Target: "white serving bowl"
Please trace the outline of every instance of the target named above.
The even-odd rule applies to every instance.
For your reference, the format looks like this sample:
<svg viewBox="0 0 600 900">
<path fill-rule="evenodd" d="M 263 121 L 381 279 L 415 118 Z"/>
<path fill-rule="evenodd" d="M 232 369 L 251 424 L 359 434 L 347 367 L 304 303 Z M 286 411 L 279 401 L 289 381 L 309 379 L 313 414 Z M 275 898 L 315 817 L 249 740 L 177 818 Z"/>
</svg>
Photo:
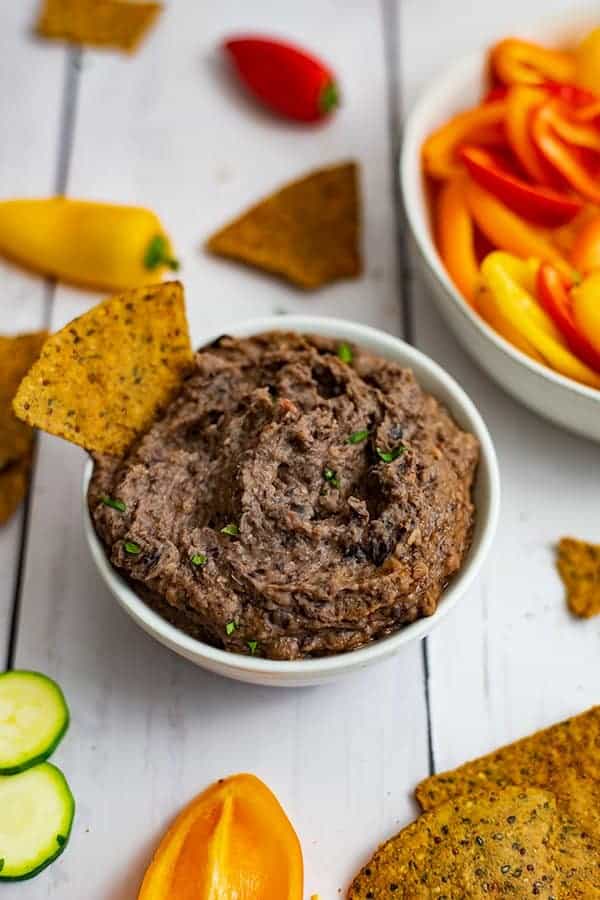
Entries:
<svg viewBox="0 0 600 900">
<path fill-rule="evenodd" d="M 352 342 L 372 352 L 410 367 L 423 388 L 437 397 L 445 405 L 462 428 L 473 433 L 480 442 L 481 454 L 474 491 L 476 518 L 472 544 L 463 565 L 443 594 L 435 614 L 408 625 L 394 634 L 359 649 L 334 656 L 299 661 L 275 661 L 236 654 L 213 647 L 189 636 L 169 623 L 146 605 L 110 563 L 92 525 L 86 501 L 87 489 L 92 471 L 92 462 L 86 467 L 83 485 L 83 513 L 85 534 L 94 560 L 106 584 L 119 603 L 138 625 L 164 645 L 203 668 L 227 677 L 256 684 L 279 686 L 306 686 L 330 681 L 389 657 L 406 644 L 427 635 L 450 610 L 473 582 L 488 552 L 497 525 L 500 493 L 499 475 L 495 451 L 486 426 L 474 405 L 456 381 L 432 360 L 400 339 L 363 325 L 336 319 L 311 316 L 278 316 L 248 321 L 227 327 L 227 332 L 241 338 L 265 331 L 286 329 Z M 202 340 L 203 345 L 213 339 L 214 335 Z"/>
<path fill-rule="evenodd" d="M 427 135 L 455 113 L 480 101 L 484 83 L 487 52 L 482 50 L 463 59 L 442 74 L 427 90 L 414 107 L 406 125 L 401 158 L 401 180 L 407 217 L 418 249 L 418 258 L 423 275 L 445 320 L 464 347 L 488 374 L 519 401 L 556 424 L 600 442 L 600 391 L 580 384 L 536 362 L 514 347 L 496 332 L 465 302 L 448 275 L 435 247 L 421 166 L 421 147 Z M 519 34 L 550 45 L 573 40 L 591 26 L 587 16 L 577 21 L 572 14 L 568 23 L 561 25 L 555 22 L 528 32 L 519 30 Z"/>
</svg>

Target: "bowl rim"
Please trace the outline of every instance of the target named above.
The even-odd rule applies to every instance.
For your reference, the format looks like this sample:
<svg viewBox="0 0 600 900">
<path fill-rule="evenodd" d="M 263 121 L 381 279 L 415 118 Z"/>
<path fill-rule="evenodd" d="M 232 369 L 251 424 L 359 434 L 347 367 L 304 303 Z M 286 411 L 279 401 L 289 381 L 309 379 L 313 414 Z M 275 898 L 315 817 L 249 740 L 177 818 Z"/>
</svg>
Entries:
<svg viewBox="0 0 600 900">
<path fill-rule="evenodd" d="M 271 330 L 290 330 L 349 340 L 357 344 L 379 345 L 375 351 L 393 358 L 404 357 L 402 364 L 410 367 L 414 362 L 434 381 L 444 388 L 480 443 L 480 459 L 477 477 L 482 478 L 486 509 L 485 519 L 477 522 L 477 546 L 472 543 L 466 560 L 442 595 L 435 613 L 407 625 L 395 632 L 357 649 L 329 656 L 296 660 L 274 660 L 238 654 L 212 646 L 192 637 L 163 618 L 143 601 L 110 563 L 103 546 L 95 531 L 87 504 L 87 489 L 93 469 L 93 459 L 88 459 L 84 468 L 82 497 L 84 532 L 94 561 L 108 588 L 120 604 L 136 622 L 156 639 L 192 660 L 205 659 L 220 667 L 223 674 L 229 669 L 256 675 L 305 675 L 309 678 L 345 669 L 362 667 L 394 653 L 404 644 L 424 637 L 442 620 L 471 585 L 488 554 L 498 523 L 500 500 L 500 477 L 495 449 L 487 427 L 477 408 L 457 381 L 433 360 L 416 348 L 399 338 L 367 325 L 339 318 L 295 314 L 282 316 L 278 315 L 248 319 L 227 325 L 228 333 L 243 337 Z M 224 332 L 220 331 L 203 338 L 201 346 L 205 346 Z"/>
<path fill-rule="evenodd" d="M 488 50 L 487 45 L 460 58 L 445 69 L 421 92 L 413 104 L 405 125 L 399 164 L 403 201 L 407 219 L 418 248 L 426 263 L 430 272 L 452 301 L 459 312 L 504 354 L 525 367 L 539 380 L 553 383 L 562 389 L 567 389 L 596 404 L 600 404 L 600 390 L 583 384 L 565 376 L 531 358 L 514 346 L 497 332 L 467 303 L 451 280 L 441 260 L 434 241 L 430 222 L 420 212 L 418 200 L 424 192 L 424 177 L 421 161 L 421 121 L 429 112 L 430 108 L 439 106 L 440 97 L 446 98 L 458 84 L 463 85 L 471 81 L 473 70 L 481 70 L 485 62 Z"/>
</svg>

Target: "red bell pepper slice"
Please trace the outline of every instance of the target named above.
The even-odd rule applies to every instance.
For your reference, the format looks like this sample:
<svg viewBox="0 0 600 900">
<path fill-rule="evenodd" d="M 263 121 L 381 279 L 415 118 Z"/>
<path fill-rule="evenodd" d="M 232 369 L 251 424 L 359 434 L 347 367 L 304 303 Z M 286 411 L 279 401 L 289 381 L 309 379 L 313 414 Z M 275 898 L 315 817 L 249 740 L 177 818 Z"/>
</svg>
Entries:
<svg viewBox="0 0 600 900">
<path fill-rule="evenodd" d="M 592 103 L 598 99 L 597 95 L 587 89 L 574 84 L 568 84 L 547 80 L 543 85 L 553 96 L 563 101 L 570 106 L 575 108 L 584 107 Z"/>
<path fill-rule="evenodd" d="M 572 352 L 593 369 L 600 372 L 600 354 L 580 330 L 574 318 L 568 291 L 562 278 L 554 267 L 546 263 L 542 263 L 538 271 L 536 287 L 538 298 L 543 308 L 564 336 L 567 343 Z"/>
<path fill-rule="evenodd" d="M 474 180 L 504 203 L 515 212 L 525 218 L 547 227 L 562 225 L 571 220 L 581 209 L 583 204 L 580 199 L 548 188 L 532 185 L 523 180 L 509 169 L 499 156 L 485 149 L 471 145 L 465 145 L 459 151 L 459 155 Z"/>
<path fill-rule="evenodd" d="M 555 134 L 553 127 L 554 112 L 550 103 L 538 109 L 533 115 L 531 123 L 531 133 L 536 146 L 546 159 L 572 187 L 575 191 L 585 198 L 596 203 L 600 203 L 600 181 L 584 163 L 582 155 L 577 152 L 578 148 L 572 147 Z"/>
</svg>

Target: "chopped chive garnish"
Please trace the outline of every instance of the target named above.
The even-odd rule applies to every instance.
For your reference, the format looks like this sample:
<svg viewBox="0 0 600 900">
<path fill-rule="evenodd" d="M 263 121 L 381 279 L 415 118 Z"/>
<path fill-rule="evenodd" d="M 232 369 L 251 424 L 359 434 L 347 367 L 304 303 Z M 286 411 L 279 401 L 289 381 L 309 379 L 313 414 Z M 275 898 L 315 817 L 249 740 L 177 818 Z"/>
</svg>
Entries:
<svg viewBox="0 0 600 900">
<path fill-rule="evenodd" d="M 201 554 L 196 554 L 191 557 L 190 561 L 193 565 L 197 567 L 203 566 L 207 563 L 208 559 L 207 555 Z"/>
<path fill-rule="evenodd" d="M 335 488 L 339 489 L 340 485 L 340 482 L 334 470 L 328 467 L 323 470 L 323 478 L 328 482 Z"/>
<path fill-rule="evenodd" d="M 126 512 L 126 504 L 122 501 L 116 498 L 112 498 L 108 496 L 102 496 L 100 499 L 103 504 L 118 511 L 122 512 Z"/>
<path fill-rule="evenodd" d="M 255 655 L 256 652 L 258 647 L 258 642 L 256 641 L 248 641 L 247 644 L 250 650 L 251 654 L 251 655 Z"/>
<path fill-rule="evenodd" d="M 383 462 L 387 463 L 391 463 L 404 453 L 407 449 L 406 445 L 401 444 L 389 451 L 384 451 L 379 448 L 376 448 L 376 452 L 379 457 Z"/>
<path fill-rule="evenodd" d="M 368 438 L 369 434 L 368 430 L 360 430 L 353 433 L 348 437 L 347 442 L 349 444 L 357 444 L 362 442 Z"/>
<path fill-rule="evenodd" d="M 221 529 L 221 533 L 231 536 L 239 536 L 239 529 L 237 525 L 233 523 L 229 523 Z"/>
<path fill-rule="evenodd" d="M 127 553 L 131 555 L 137 555 L 141 552 L 141 548 L 137 543 L 128 541 L 124 543 L 124 548 Z"/>
<path fill-rule="evenodd" d="M 353 353 L 352 349 L 349 344 L 344 342 L 339 345 L 337 349 L 337 355 L 341 361 L 347 364 L 351 364 L 353 360 Z"/>
<path fill-rule="evenodd" d="M 235 631 L 236 627 L 235 623 L 233 621 L 226 623 L 226 634 L 229 636 Z"/>
<path fill-rule="evenodd" d="M 146 269 L 152 270 L 161 265 L 165 265 L 176 272 L 179 268 L 179 262 L 168 254 L 168 243 L 166 239 L 163 235 L 156 235 L 150 241 L 147 247 L 144 257 L 144 265 Z"/>
</svg>

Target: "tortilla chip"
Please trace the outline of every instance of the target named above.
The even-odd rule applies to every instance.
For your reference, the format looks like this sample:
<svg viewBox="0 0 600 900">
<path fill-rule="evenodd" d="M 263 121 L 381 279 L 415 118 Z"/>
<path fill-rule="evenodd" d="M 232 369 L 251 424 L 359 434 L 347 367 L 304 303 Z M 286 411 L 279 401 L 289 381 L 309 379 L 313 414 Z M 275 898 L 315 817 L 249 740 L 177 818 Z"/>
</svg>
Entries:
<svg viewBox="0 0 600 900">
<path fill-rule="evenodd" d="M 567 602 L 572 614 L 586 619 L 600 614 L 600 546 L 572 538 L 564 538 L 560 540 L 557 550 L 557 567 L 565 586 L 567 593 Z"/>
<path fill-rule="evenodd" d="M 211 237 L 206 248 L 213 253 L 240 261 L 283 277 L 305 289 L 313 289 L 341 278 L 357 277 L 362 270 L 359 245 L 360 209 L 358 190 L 358 167 L 354 162 L 316 171 L 287 185 L 255 206 Z"/>
<path fill-rule="evenodd" d="M 0 525 L 4 525 L 12 516 L 19 506 L 26 494 L 28 485 L 30 468 L 30 456 L 27 455 L 21 459 L 9 465 L 0 472 Z"/>
<path fill-rule="evenodd" d="M 30 427 L 15 417 L 12 407 L 12 402 L 20 382 L 39 355 L 43 344 L 47 336 L 47 332 L 37 332 L 12 337 L 0 336 L 0 471 L 10 464 L 29 454 L 33 438 L 33 433 Z"/>
<path fill-rule="evenodd" d="M 536 788 L 509 787 L 454 801 L 450 801 L 425 814 L 381 847 L 355 879 L 348 893 L 349 900 L 432 900 L 509 896 L 514 898 L 595 897 L 595 884 L 588 876 L 592 868 L 583 839 L 565 839 L 564 830 L 568 829 L 557 812 L 553 794 Z"/>
<path fill-rule="evenodd" d="M 592 784 L 596 792 L 600 783 L 600 705 L 576 717 L 554 725 L 478 759 L 469 762 L 454 770 L 430 777 L 417 785 L 416 796 L 422 809 L 428 811 L 448 800 L 482 790 L 509 785 L 530 785 L 550 790 L 556 795 L 559 806 L 576 818 L 585 802 L 571 796 L 573 785 L 577 783 L 584 796 Z M 596 832 L 600 840 L 600 826 Z"/>
<path fill-rule="evenodd" d="M 49 338 L 42 349 L 41 356 L 21 383 L 14 402 L 15 413 L 26 422 L 95 452 L 122 455 L 139 435 L 143 433 L 178 390 L 183 376 L 193 358 L 186 320 L 182 285 L 178 282 L 168 282 L 129 291 L 102 302 Z"/>
<path fill-rule="evenodd" d="M 127 52 L 134 52 L 162 9 L 162 4 L 155 2 L 127 2 L 127 0 L 45 0 L 37 25 L 37 31 L 41 36 L 101 47 L 114 47 Z"/>
</svg>

